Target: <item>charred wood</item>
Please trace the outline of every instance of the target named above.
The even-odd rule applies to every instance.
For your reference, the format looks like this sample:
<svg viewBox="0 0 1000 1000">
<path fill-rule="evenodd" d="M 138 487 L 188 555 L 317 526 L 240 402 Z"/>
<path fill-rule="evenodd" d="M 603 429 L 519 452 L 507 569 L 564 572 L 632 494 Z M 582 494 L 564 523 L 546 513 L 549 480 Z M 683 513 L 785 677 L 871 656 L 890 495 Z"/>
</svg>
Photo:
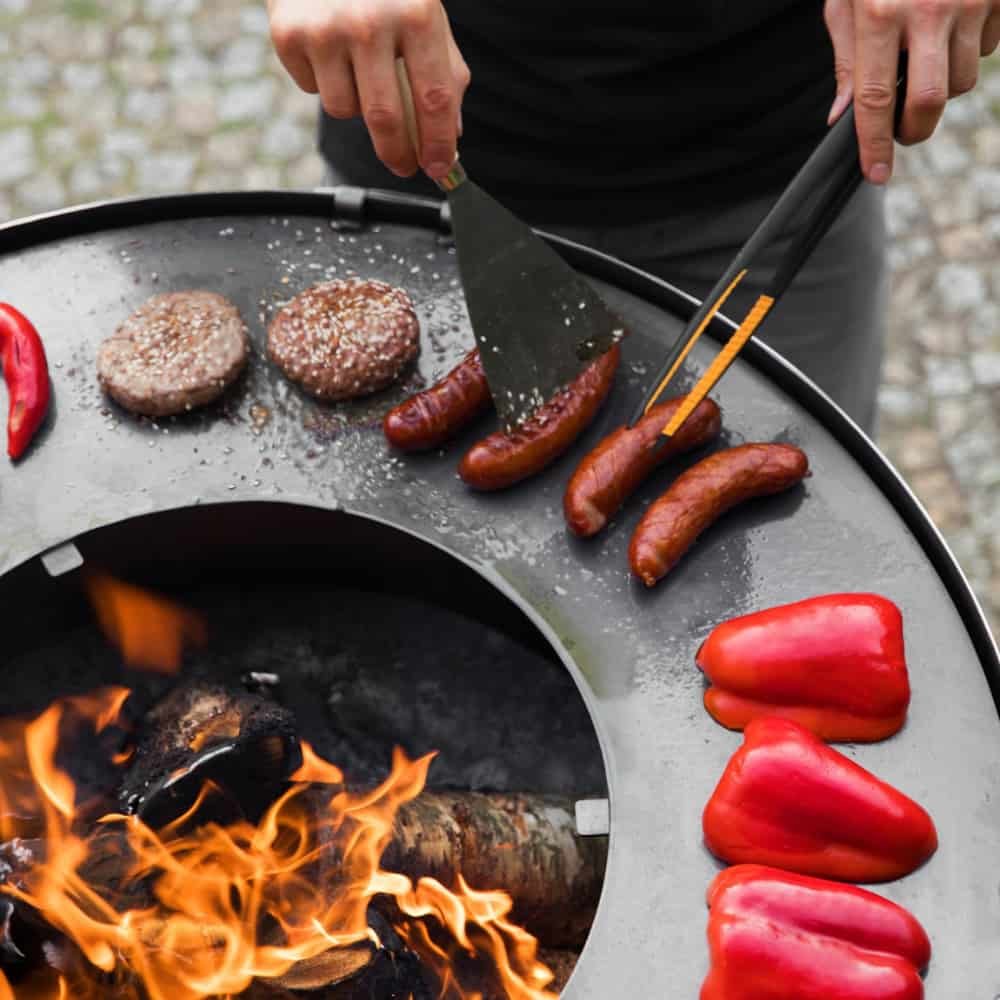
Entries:
<svg viewBox="0 0 1000 1000">
<path fill-rule="evenodd" d="M 269 699 L 257 695 L 231 691 L 218 685 L 198 684 L 177 688 L 149 711 L 132 760 L 118 791 L 119 808 L 125 813 L 138 815 L 155 829 L 178 818 L 193 805 L 205 782 L 211 782 L 219 793 L 212 798 L 213 820 L 222 821 L 239 817 L 257 821 L 282 790 L 289 775 L 302 763 L 293 714 Z"/>
<path fill-rule="evenodd" d="M 607 837 L 578 837 L 572 801 L 548 795 L 425 792 L 419 798 L 402 806 L 397 814 L 393 838 L 383 856 L 382 867 L 417 879 L 426 875 L 453 889 L 459 873 L 473 889 L 504 889 L 515 903 L 511 919 L 525 927 L 546 946 L 557 948 L 581 948 L 591 925 L 601 889 L 608 848 Z"/>
</svg>

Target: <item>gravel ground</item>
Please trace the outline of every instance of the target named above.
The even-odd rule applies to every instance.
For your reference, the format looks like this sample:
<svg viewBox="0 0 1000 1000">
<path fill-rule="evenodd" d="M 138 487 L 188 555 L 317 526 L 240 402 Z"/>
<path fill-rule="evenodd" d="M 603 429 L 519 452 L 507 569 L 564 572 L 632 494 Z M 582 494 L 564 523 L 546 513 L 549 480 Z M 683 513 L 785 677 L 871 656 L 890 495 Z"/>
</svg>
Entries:
<svg viewBox="0 0 1000 1000">
<path fill-rule="evenodd" d="M 288 81 L 270 48 L 263 0 L 0 0 L 0 219 L 13 218 L 79 202 L 137 193 L 284 186 L 307 187 L 320 183 L 323 169 L 314 148 L 315 102 Z M 950 104 L 943 125 L 930 144 L 901 152 L 901 167 L 889 193 L 893 280 L 890 343 L 880 400 L 880 444 L 908 480 L 946 536 L 996 625 L 1000 623 L 1000 302 L 1000 60 L 986 62 L 980 89 Z"/>
</svg>

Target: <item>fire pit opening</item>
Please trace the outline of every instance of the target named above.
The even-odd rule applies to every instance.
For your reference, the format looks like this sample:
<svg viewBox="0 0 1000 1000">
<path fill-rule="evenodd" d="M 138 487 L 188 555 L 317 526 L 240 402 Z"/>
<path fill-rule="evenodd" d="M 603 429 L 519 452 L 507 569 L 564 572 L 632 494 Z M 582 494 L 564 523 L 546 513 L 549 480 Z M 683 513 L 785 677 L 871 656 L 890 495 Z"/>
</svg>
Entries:
<svg viewBox="0 0 1000 1000">
<path fill-rule="evenodd" d="M 607 798 L 605 768 L 593 722 L 570 670 L 522 608 L 476 571 L 429 542 L 368 518 L 289 504 L 241 503 L 199 506 L 134 518 L 73 540 L 84 564 L 53 577 L 38 558 L 0 577 L 0 601 L 6 625 L 0 733 L 0 998 L 109 997 L 192 1000 L 203 997 L 539 1000 L 559 995 L 583 947 L 601 891 L 609 838 L 579 834 L 575 821 L 577 803 Z"/>
</svg>

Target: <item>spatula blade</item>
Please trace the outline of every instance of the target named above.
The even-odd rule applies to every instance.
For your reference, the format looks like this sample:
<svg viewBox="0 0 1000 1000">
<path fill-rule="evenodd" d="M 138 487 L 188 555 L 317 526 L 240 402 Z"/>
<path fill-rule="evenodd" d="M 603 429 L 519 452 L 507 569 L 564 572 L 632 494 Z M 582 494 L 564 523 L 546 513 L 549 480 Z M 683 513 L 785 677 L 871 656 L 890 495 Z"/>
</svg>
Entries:
<svg viewBox="0 0 1000 1000">
<path fill-rule="evenodd" d="M 448 195 L 459 266 L 469 314 L 496 409 L 508 431 L 575 379 L 593 361 L 620 339 L 624 331 L 622 322 L 580 276 L 528 226 L 467 178 Z"/>
</svg>

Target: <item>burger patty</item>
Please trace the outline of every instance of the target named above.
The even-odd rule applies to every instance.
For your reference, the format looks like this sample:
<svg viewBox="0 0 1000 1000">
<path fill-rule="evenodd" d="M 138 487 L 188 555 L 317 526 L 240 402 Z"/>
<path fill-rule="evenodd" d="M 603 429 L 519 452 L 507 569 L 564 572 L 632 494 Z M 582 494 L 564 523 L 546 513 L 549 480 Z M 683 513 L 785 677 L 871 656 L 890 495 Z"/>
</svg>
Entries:
<svg viewBox="0 0 1000 1000">
<path fill-rule="evenodd" d="M 250 349 L 247 330 L 236 307 L 224 297 L 209 291 L 193 290 L 158 294 L 139 307 L 99 348 L 97 363 L 98 379 L 103 389 L 122 406 L 134 413 L 151 416 L 164 416 L 181 413 L 206 404 L 219 397 L 245 367 Z"/>
<path fill-rule="evenodd" d="M 315 397 L 330 401 L 352 399 L 378 391 L 397 379 L 407 365 L 415 359 L 419 350 L 419 323 L 412 303 L 406 292 L 381 281 L 353 278 L 320 283 L 304 290 L 275 315 L 268 328 L 268 355 L 285 375 Z"/>
</svg>

